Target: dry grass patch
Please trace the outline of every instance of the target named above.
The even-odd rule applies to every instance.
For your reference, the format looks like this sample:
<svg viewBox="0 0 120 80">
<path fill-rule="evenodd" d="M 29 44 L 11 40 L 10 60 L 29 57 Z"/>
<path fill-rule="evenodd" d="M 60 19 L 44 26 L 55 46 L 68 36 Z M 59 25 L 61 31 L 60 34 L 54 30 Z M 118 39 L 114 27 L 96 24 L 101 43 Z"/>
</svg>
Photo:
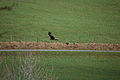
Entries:
<svg viewBox="0 0 120 80">
<path fill-rule="evenodd" d="M 65 43 L 61 43 L 57 42 L 53 43 L 45 42 L 0 42 L 0 49 L 68 49 L 72 50 L 70 49 L 77 50 L 81 50 L 79 49 L 88 50 L 120 50 L 120 44 L 110 44 L 96 43 L 68 43 L 70 44 Z"/>
</svg>

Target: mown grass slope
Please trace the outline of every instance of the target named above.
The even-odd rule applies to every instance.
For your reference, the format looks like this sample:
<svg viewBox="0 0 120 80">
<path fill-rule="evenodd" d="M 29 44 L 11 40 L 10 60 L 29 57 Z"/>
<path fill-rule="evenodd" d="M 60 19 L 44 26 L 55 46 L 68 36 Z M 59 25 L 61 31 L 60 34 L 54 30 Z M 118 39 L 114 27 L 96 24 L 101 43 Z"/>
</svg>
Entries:
<svg viewBox="0 0 120 80">
<path fill-rule="evenodd" d="M 75 52 L 6 52 L 1 52 L 0 59 L 0 79 L 3 80 L 24 80 L 28 79 L 37 80 L 75 80 L 119 80 L 120 78 L 119 73 L 120 75 L 120 54 L 118 53 L 95 53 L 97 52 L 93 53 Z"/>
<path fill-rule="evenodd" d="M 67 42 L 65 41 L 72 42 L 91 43 L 95 42 L 96 43 L 120 43 L 120 16 L 120 1 L 118 0 L 69 0 L 1 0 L 0 3 L 0 7 L 12 5 L 14 3 L 16 3 L 16 6 L 14 6 L 14 9 L 10 11 L 6 10 L 0 10 L 0 41 L 43 41 L 48 42 L 50 41 L 48 35 L 47 36 L 48 31 L 53 32 L 60 42 Z"/>
</svg>

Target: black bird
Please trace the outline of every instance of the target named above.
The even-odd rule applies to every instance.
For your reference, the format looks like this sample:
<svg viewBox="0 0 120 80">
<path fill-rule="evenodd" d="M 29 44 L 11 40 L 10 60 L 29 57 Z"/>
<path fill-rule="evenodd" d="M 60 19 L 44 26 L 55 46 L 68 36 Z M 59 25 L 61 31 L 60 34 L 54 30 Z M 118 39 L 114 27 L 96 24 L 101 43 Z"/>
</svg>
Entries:
<svg viewBox="0 0 120 80">
<path fill-rule="evenodd" d="M 57 39 L 53 36 L 51 32 L 48 32 L 48 34 L 50 38 L 50 40 L 59 40 Z"/>
</svg>

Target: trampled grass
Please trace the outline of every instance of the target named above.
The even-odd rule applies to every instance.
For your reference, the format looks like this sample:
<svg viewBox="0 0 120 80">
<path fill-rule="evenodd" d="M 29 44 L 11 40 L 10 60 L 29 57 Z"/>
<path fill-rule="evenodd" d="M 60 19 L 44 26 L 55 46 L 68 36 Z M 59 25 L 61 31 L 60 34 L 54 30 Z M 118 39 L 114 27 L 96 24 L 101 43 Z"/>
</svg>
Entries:
<svg viewBox="0 0 120 80">
<path fill-rule="evenodd" d="M 120 75 L 120 53 L 97 53 L 71 52 L 6 52 L 1 52 L 0 59 L 0 79 L 3 80 L 119 80 L 120 78 L 119 73 Z"/>
<path fill-rule="evenodd" d="M 0 3 L 0 7 L 8 5 L 8 6 L 13 4 L 11 3 L 15 3 L 17 4 L 12 11 L 4 10 L 0 10 L 0 41 L 39 41 L 50 42 L 48 35 L 47 36 L 48 31 L 53 32 L 53 33 L 59 40 L 59 42 L 72 42 L 91 43 L 120 43 L 120 36 L 119 38 L 120 32 L 120 7 L 120 0 L 71 0 L 1 0 Z"/>
</svg>

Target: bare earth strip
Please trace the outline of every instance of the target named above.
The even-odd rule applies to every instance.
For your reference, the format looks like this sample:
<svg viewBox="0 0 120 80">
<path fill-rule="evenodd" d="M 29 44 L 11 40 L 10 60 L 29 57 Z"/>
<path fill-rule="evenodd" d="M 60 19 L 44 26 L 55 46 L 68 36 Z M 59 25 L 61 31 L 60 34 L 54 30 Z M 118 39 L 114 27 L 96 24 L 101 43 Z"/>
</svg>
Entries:
<svg viewBox="0 0 120 80">
<path fill-rule="evenodd" d="M 53 43 L 47 42 L 0 42 L 0 49 L 57 49 L 55 50 L 59 49 L 60 51 L 60 49 L 65 50 L 112 50 L 119 51 L 120 49 L 120 44 L 110 44 L 96 43 L 63 43 L 57 42 Z"/>
</svg>

